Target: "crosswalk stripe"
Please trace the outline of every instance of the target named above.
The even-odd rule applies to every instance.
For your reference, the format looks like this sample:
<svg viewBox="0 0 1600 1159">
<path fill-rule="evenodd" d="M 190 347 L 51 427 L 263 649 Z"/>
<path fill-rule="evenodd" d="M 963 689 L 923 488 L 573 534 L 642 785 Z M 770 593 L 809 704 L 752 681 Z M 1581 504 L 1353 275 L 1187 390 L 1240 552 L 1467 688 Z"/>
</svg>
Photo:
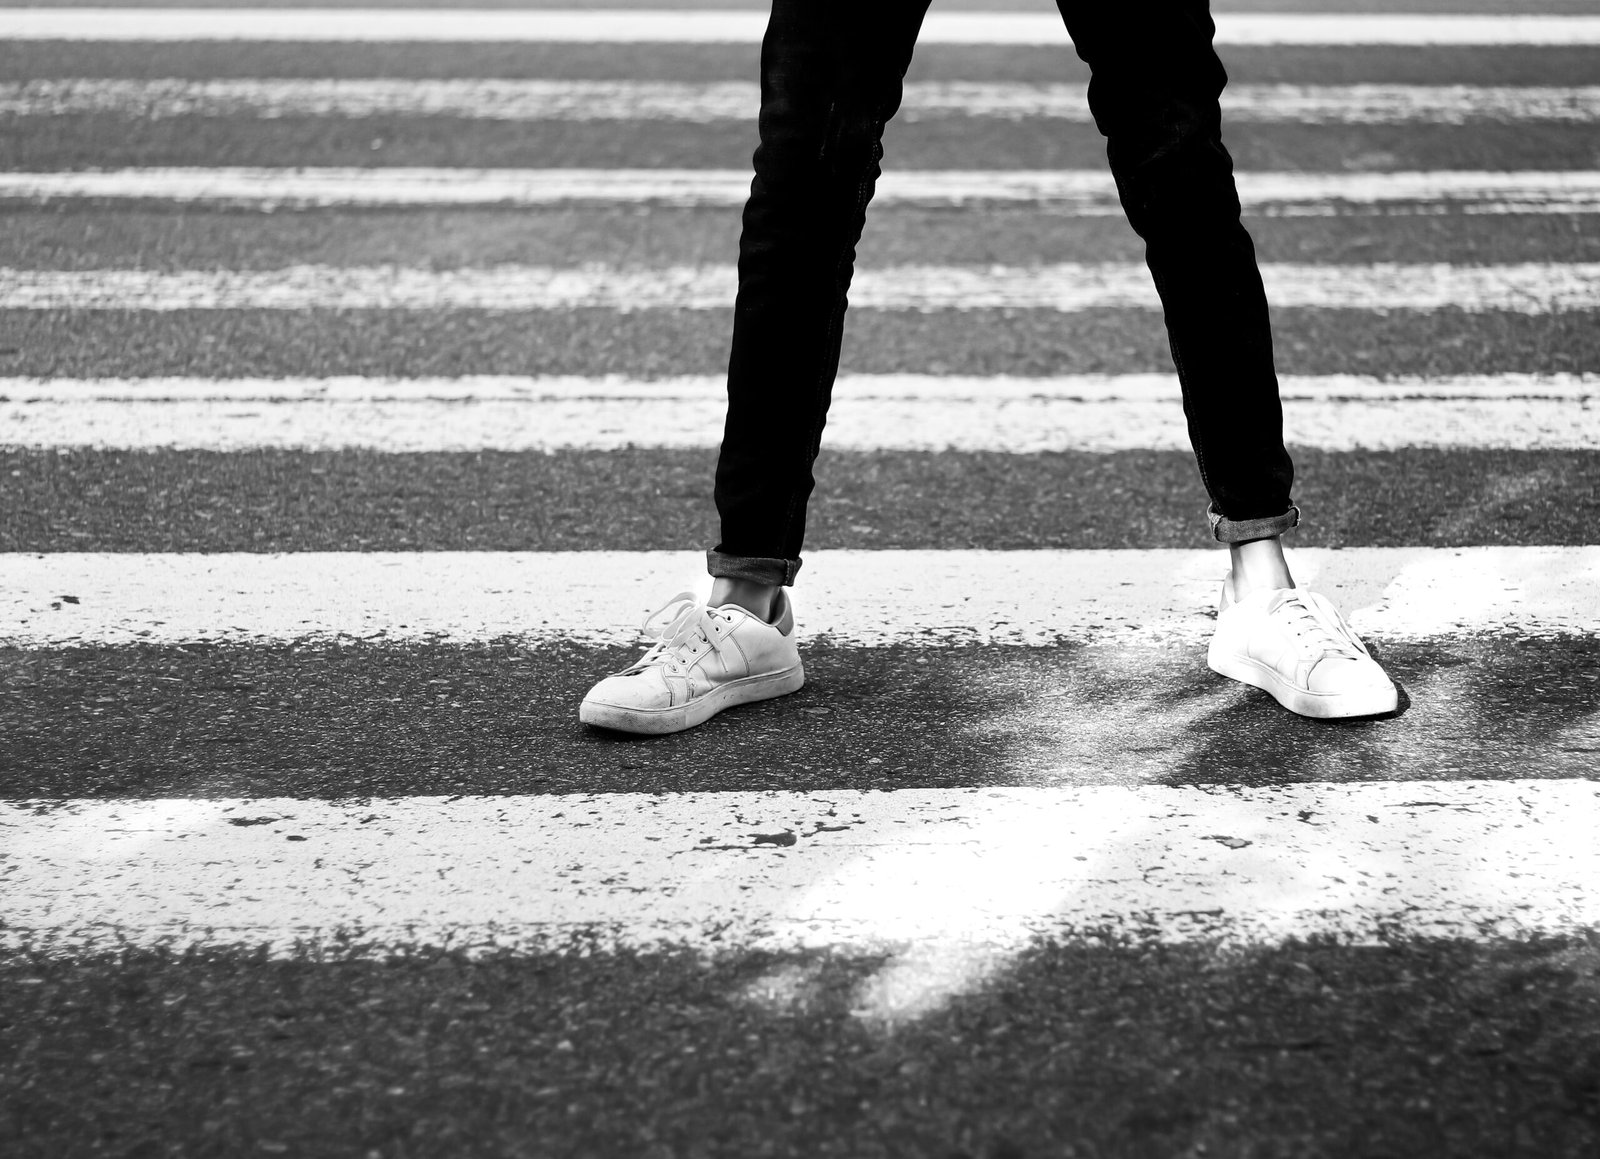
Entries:
<svg viewBox="0 0 1600 1159">
<path fill-rule="evenodd" d="M 843 948 L 866 951 L 951 943 L 1017 951 L 1041 937 L 1107 934 L 1148 942 L 1273 943 L 1312 936 L 1371 943 L 1399 935 L 1480 939 L 1580 931 L 1600 921 L 1600 787 L 1585 780 L 1434 781 L 1215 789 L 1178 787 L 710 793 L 380 799 L 346 803 L 280 798 L 201 800 L 70 800 L 10 809 L 2 818 L 8 865 L 0 934 L 6 947 L 82 952 L 127 945 L 268 945 L 279 956 L 345 937 L 380 954 L 402 943 L 450 944 L 468 950 L 650 947 Z"/>
<path fill-rule="evenodd" d="M 553 374 L 715 374 L 727 371 L 728 311 L 592 309 L 562 312 L 418 310 L 304 311 L 278 309 L 215 311 L 66 310 L 6 314 L 7 332 L 16 343 L 0 368 L 10 374 L 96 376 L 257 373 L 284 376 L 335 374 L 518 374 L 534 369 Z M 1044 310 L 863 310 L 855 299 L 846 367 L 862 373 L 1048 374 L 1171 370 L 1170 356 L 1155 311 L 1061 313 Z M 1559 373 L 1584 364 L 1580 353 L 1593 334 L 1594 310 L 1553 314 L 1279 309 L 1274 320 L 1277 365 L 1291 374 L 1470 374 L 1488 371 Z"/>
<path fill-rule="evenodd" d="M 618 377 L 482 375 L 454 377 L 191 378 L 0 378 L 0 398 L 20 403 L 104 401 L 461 402 L 514 401 L 697 401 L 725 398 L 723 376 L 693 375 L 641 379 Z M 833 400 L 889 400 L 913 402 L 1026 401 L 1041 399 L 1086 402 L 1166 402 L 1178 399 L 1177 381 L 1171 374 L 1069 375 L 1046 377 L 842 373 L 834 380 Z M 1451 376 L 1280 375 L 1280 397 L 1289 401 L 1344 402 L 1419 400 L 1525 401 L 1542 400 L 1583 403 L 1600 393 L 1600 374 L 1508 374 Z"/>
<path fill-rule="evenodd" d="M 184 448 L 226 451 L 256 448 L 319 450 L 362 448 L 391 452 L 715 447 L 721 436 L 726 394 L 721 378 L 697 377 L 650 382 L 609 379 L 296 379 L 0 380 L 0 444 L 30 447 Z M 1182 450 L 1190 445 L 1175 380 L 1162 375 L 949 379 L 909 376 L 844 376 L 835 385 L 825 444 L 839 450 L 1061 451 Z M 1459 379 L 1285 378 L 1279 383 L 1289 444 L 1335 450 L 1458 447 L 1522 449 L 1592 448 L 1600 443 L 1600 376 L 1506 375 Z"/>
<path fill-rule="evenodd" d="M 52 201 L 64 199 L 153 200 L 255 207 L 512 206 L 648 204 L 693 208 L 741 206 L 749 196 L 751 175 L 743 170 L 573 169 L 391 168 L 156 168 L 44 172 L 0 172 L 0 200 Z M 1461 171 L 1437 170 L 1363 173 L 1238 172 L 1235 179 L 1246 212 L 1286 216 L 1333 216 L 1360 212 L 1508 214 L 1600 213 L 1600 171 Z M 1103 170 L 888 171 L 879 181 L 874 205 L 958 206 L 1011 203 L 1034 204 L 1081 216 L 1119 216 L 1123 213 L 1111 176 Z"/>
<path fill-rule="evenodd" d="M 362 117 L 430 116 L 517 121 L 671 120 L 701 123 L 719 120 L 753 121 L 759 105 L 759 86 L 746 82 L 695 83 L 588 79 L 323 79 L 51 78 L 0 83 L 0 115 L 19 116 L 104 114 L 145 119 L 184 117 Z M 1342 85 L 1239 84 L 1223 92 L 1224 116 L 1230 121 L 1348 124 L 1452 124 L 1531 121 L 1586 123 L 1600 118 L 1600 86 L 1577 87 L 1365 84 Z M 944 81 L 907 83 L 899 116 L 905 119 L 962 116 L 1090 121 L 1086 85 Z"/>
<path fill-rule="evenodd" d="M 737 283 L 731 266 L 613 267 L 598 265 L 568 268 L 507 265 L 444 271 L 399 267 L 334 267 L 299 265 L 264 271 L 209 270 L 155 271 L 127 269 L 71 270 L 0 269 L 0 309 L 53 310 L 229 310 L 384 309 L 388 310 L 669 309 L 704 310 L 732 307 Z M 1499 311 L 1538 314 L 1600 309 L 1600 262 L 1485 265 L 1375 263 L 1368 265 L 1263 264 L 1261 270 L 1271 302 L 1281 308 Z M 1144 265 L 1064 263 L 1034 267 L 901 266 L 857 271 L 849 296 L 856 307 L 907 310 L 1046 309 L 1065 313 L 1093 309 L 1160 309 L 1160 304 Z"/>
<path fill-rule="evenodd" d="M 767 13 L 752 11 L 349 9 L 284 8 L 280 9 L 41 8 L 0 10 L 0 39 L 130 42 L 223 41 L 666 43 L 759 43 L 767 23 Z M 1600 44 L 1600 17 L 1543 15 L 1217 13 L 1216 43 L 1227 45 L 1407 45 L 1412 46 L 1507 45 L 1555 46 Z M 920 44 L 1013 45 L 1069 45 L 1060 17 L 1048 13 L 931 12 L 922 24 Z"/>
<path fill-rule="evenodd" d="M 249 643 L 346 638 L 467 642 L 511 638 L 531 642 L 613 643 L 635 639 L 638 620 L 650 610 L 639 599 L 706 585 L 702 552 L 449 552 L 241 554 L 0 554 L 0 643 L 18 647 L 206 641 Z M 1197 642 L 1208 637 L 1226 556 L 1215 550 L 1014 551 L 885 550 L 809 552 L 797 616 L 807 639 L 862 646 L 1034 645 L 1063 641 Z M 1600 633 L 1600 547 L 1297 549 L 1291 558 L 1298 583 L 1329 593 L 1359 630 L 1380 639 L 1427 639 L 1486 633 L 1532 636 Z"/>
</svg>

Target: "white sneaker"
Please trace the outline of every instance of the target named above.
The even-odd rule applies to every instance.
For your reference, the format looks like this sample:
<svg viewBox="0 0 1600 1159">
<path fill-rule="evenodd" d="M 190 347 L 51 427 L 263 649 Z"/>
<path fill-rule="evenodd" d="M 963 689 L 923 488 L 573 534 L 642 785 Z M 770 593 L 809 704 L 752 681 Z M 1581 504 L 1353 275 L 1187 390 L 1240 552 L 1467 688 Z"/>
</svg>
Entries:
<svg viewBox="0 0 1600 1159">
<path fill-rule="evenodd" d="M 643 631 L 659 640 L 635 664 L 598 682 L 581 702 L 578 719 L 586 724 L 633 733 L 666 734 L 696 726 L 726 708 L 798 691 L 805 679 L 796 643 L 793 614 L 785 591 L 779 590 L 770 624 L 734 604 L 713 608 L 696 600 L 692 593 L 680 593 L 644 621 Z"/>
<path fill-rule="evenodd" d="M 1207 665 L 1217 673 L 1263 689 L 1291 711 L 1315 718 L 1359 717 L 1395 711 L 1398 701 L 1396 688 L 1328 598 L 1301 588 L 1259 590 L 1236 602 L 1230 602 L 1225 581 L 1215 633 L 1208 648 Z"/>
</svg>

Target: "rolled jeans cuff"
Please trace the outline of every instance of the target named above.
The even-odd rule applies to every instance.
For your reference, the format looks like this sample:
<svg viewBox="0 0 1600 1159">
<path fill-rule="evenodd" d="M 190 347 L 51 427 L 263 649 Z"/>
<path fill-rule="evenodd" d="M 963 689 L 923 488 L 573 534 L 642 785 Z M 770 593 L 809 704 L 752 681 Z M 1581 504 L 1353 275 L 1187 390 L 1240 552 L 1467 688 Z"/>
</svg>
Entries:
<svg viewBox="0 0 1600 1159">
<path fill-rule="evenodd" d="M 772 585 L 792 586 L 802 563 L 800 558 L 790 560 L 778 558 L 748 557 L 724 553 L 716 550 L 707 550 L 707 570 L 713 577 L 737 579 Z"/>
<path fill-rule="evenodd" d="M 1232 520 L 1223 516 L 1214 506 L 1208 506 L 1207 515 L 1213 536 L 1217 542 L 1234 543 L 1277 536 L 1298 525 L 1300 518 L 1299 507 L 1292 505 L 1283 515 L 1247 520 Z"/>
</svg>

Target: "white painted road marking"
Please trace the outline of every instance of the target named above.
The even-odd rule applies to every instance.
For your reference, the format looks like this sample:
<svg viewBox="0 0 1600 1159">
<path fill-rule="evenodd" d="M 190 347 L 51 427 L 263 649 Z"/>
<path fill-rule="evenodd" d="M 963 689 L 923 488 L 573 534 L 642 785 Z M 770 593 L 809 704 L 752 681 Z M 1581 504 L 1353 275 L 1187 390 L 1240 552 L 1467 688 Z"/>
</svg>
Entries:
<svg viewBox="0 0 1600 1159">
<path fill-rule="evenodd" d="M 232 450 L 259 448 L 415 452 L 716 447 L 722 433 L 727 391 L 722 377 L 701 376 L 649 381 L 574 378 L 33 380 L 0 378 L 0 446 Z M 836 382 L 824 444 L 835 450 L 1107 451 L 1189 448 L 1176 379 L 1169 374 L 1049 378 L 951 378 L 911 375 L 843 376 Z M 1508 375 L 1449 378 L 1282 377 L 1286 435 L 1291 445 L 1336 450 L 1424 448 L 1585 449 L 1600 446 L 1600 375 Z"/>
<path fill-rule="evenodd" d="M 674 400 L 695 401 L 725 397 L 725 378 L 719 375 L 690 375 L 656 378 L 489 375 L 409 378 L 350 376 L 318 378 L 208 378 L 174 377 L 92 379 L 0 377 L 0 397 L 14 402 L 153 401 L 301 401 L 306 402 L 533 401 Z M 931 402 L 1057 400 L 1092 402 L 1167 402 L 1179 399 L 1177 377 L 1171 374 L 1070 375 L 1051 377 L 844 373 L 835 379 L 834 398 Z M 1435 377 L 1413 375 L 1386 377 L 1355 375 L 1279 376 L 1281 398 L 1317 402 L 1414 400 L 1547 401 L 1582 403 L 1600 396 L 1600 374 L 1508 374 Z"/>
<path fill-rule="evenodd" d="M 262 118 L 439 116 L 504 121 L 754 121 L 759 105 L 759 86 L 750 82 L 685 82 L 583 79 L 51 78 L 0 83 L 0 116 L 101 115 L 148 119 L 201 116 Z M 1600 119 L 1600 87 L 1417 85 L 1367 83 L 1347 85 L 1238 84 L 1225 89 L 1222 103 L 1227 121 L 1317 124 L 1442 124 L 1540 122 L 1587 123 Z M 906 83 L 899 118 L 906 120 L 962 116 L 1090 122 L 1085 84 L 942 81 Z"/>
<path fill-rule="evenodd" d="M 512 310 L 598 308 L 619 310 L 732 308 L 738 282 L 732 265 L 653 267 L 544 267 L 509 265 L 441 271 L 398 266 L 344 267 L 301 265 L 262 271 L 207 270 L 159 271 L 128 269 L 56 270 L 0 268 L 0 309 L 176 311 L 226 309 Z M 1479 266 L 1388 263 L 1357 265 L 1261 264 L 1270 302 L 1281 308 L 1501 311 L 1540 314 L 1600 309 L 1600 263 L 1527 263 Z M 1068 311 L 1161 308 L 1145 266 L 1131 263 L 1062 263 L 1035 267 L 904 266 L 857 270 L 849 293 L 856 308 L 924 310 L 1002 308 Z"/>
<path fill-rule="evenodd" d="M 683 207 L 740 207 L 749 196 L 751 176 L 747 170 L 587 169 L 383 168 L 152 168 L 97 171 L 0 172 L 0 199 L 47 201 L 62 199 L 157 200 L 250 207 L 602 205 L 647 203 Z M 1246 212 L 1277 216 L 1332 216 L 1354 213 L 1600 213 L 1600 171 L 1439 171 L 1372 173 L 1239 172 L 1235 180 Z M 880 178 L 873 205 L 932 205 L 1035 204 L 1081 216 L 1122 216 L 1111 175 L 1103 170 L 890 171 Z"/>
<path fill-rule="evenodd" d="M 701 950 L 836 947 L 867 953 L 942 942 L 1015 952 L 1038 938 L 1109 935 L 1143 941 L 1260 944 L 1321 935 L 1365 944 L 1400 937 L 1496 938 L 1579 932 L 1600 922 L 1600 785 L 1584 780 L 1181 787 L 633 794 L 381 799 L 349 804 L 287 798 L 203 800 L 86 800 L 1 806 L 0 945 L 77 953 L 135 945 L 267 945 L 279 955 L 348 937 L 375 955 L 418 942 L 469 949 L 653 948 L 672 943 Z"/>
<path fill-rule="evenodd" d="M 0 8 L 0 40 L 38 40 L 168 42 L 183 41 L 679 43 L 759 43 L 767 25 L 766 12 L 715 10 L 659 11 L 624 10 L 316 9 Z M 1217 13 L 1215 19 L 1218 45 L 1600 45 L 1600 16 Z M 931 12 L 922 23 L 920 44 L 1069 45 L 1060 17 L 1053 13 Z"/>
<path fill-rule="evenodd" d="M 709 588 L 703 552 L 677 552 L 476 552 L 135 554 L 0 554 L 0 645 L 30 647 L 214 641 L 244 644 L 355 638 L 382 641 L 473 642 L 511 637 L 530 644 L 634 642 L 640 619 L 676 590 Z M 855 646 L 1039 645 L 1060 642 L 1196 645 L 1209 638 L 1227 553 L 1217 550 L 809 551 L 795 600 L 803 639 Z M 1297 549 L 1290 554 L 1296 580 L 1333 597 L 1357 630 L 1379 640 L 1427 640 L 1484 634 L 1541 637 L 1600 634 L 1600 547 L 1517 547 Z"/>
</svg>

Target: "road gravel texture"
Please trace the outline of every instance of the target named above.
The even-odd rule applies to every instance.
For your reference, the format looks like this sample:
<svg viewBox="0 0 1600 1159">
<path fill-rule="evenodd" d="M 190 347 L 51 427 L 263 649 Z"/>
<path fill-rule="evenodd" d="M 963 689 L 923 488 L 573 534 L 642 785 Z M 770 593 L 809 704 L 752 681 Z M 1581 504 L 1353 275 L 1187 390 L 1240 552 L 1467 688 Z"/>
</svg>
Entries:
<svg viewBox="0 0 1600 1159">
<path fill-rule="evenodd" d="M 723 168 L 747 165 L 757 140 L 747 124 L 688 125 L 670 122 L 488 122 L 439 117 L 337 119 L 296 117 L 266 120 L 204 117 L 141 122 L 106 115 L 69 114 L 50 118 L 53 133 L 41 134 L 23 117 L 0 122 L 0 147 L 10 169 L 31 170 L 135 166 L 302 165 L 480 166 L 491 156 L 497 166 Z M 1591 168 L 1598 162 L 1592 127 L 1583 124 L 1437 125 L 1420 135 L 1414 126 L 1245 124 L 1229 129 L 1228 148 L 1240 169 L 1303 171 L 1449 169 L 1540 169 Z M 1050 123 L 1048 134 L 1037 126 L 997 118 L 900 122 L 884 138 L 886 163 L 910 169 L 947 167 L 953 154 L 968 168 L 1086 168 L 1104 165 L 1105 142 L 1093 125 Z"/>
<path fill-rule="evenodd" d="M 1600 1020 L 1600 942 L 1577 939 L 1491 946 L 1422 943 L 1360 948 L 1314 943 L 1220 955 L 1204 947 L 1092 945 L 1041 947 L 1012 959 L 991 983 L 915 1020 L 872 1022 L 857 1013 L 886 966 L 884 960 L 730 953 L 717 958 L 581 954 L 475 960 L 429 947 L 385 961 L 267 961 L 245 949 L 196 955 L 136 951 L 89 961 L 19 958 L 0 967 L 0 1019 L 12 1047 L 0 1059 L 19 1156 L 187 1154 L 672 1156 L 677 1155 L 1165 1159 L 1170 1156 L 1591 1156 L 1600 1108 L 1594 1028 Z"/>
<path fill-rule="evenodd" d="M 669 550 L 715 545 L 716 522 L 709 489 L 715 452 L 651 450 L 445 453 L 0 450 L 0 476 L 15 502 L 0 520 L 0 551 Z M 815 468 L 825 484 L 810 508 L 808 542 L 812 548 L 1044 548 L 1201 547 L 1208 542 L 1199 477 L 1188 452 L 1057 452 L 1036 454 L 825 451 Z M 1432 451 L 1330 452 L 1296 449 L 1296 499 L 1305 517 L 1292 542 L 1307 547 L 1591 543 L 1600 518 L 1600 451 Z M 618 479 L 627 479 L 633 501 L 614 502 Z"/>
<path fill-rule="evenodd" d="M 622 640 L 613 648 L 528 647 L 509 640 L 470 646 L 397 646 L 356 640 L 330 645 L 0 649 L 0 729 L 7 737 L 0 773 L 9 798 L 220 796 L 350 797 L 396 795 L 952 787 L 961 785 L 1208 784 L 1427 779 L 1445 769 L 1452 778 L 1593 777 L 1600 752 L 1600 643 L 1588 636 L 1372 645 L 1403 690 L 1400 711 L 1386 718 L 1334 723 L 1287 717 L 1267 695 L 1229 683 L 1207 670 L 1200 650 L 1145 647 L 807 647 L 808 686 L 794 696 L 724 714 L 692 734 L 646 740 L 584 728 L 574 708 L 593 681 L 630 663 L 642 647 Z"/>
<path fill-rule="evenodd" d="M 172 375 L 241 376 L 539 374 L 658 376 L 725 373 L 731 310 L 614 310 L 582 308 L 562 312 L 322 310 L 292 311 L 212 310 L 156 312 L 0 310 L 0 371 L 8 376 L 131 377 Z M 1171 355 L 1156 311 L 1091 309 L 1068 314 L 1032 309 L 906 312 L 856 309 L 849 312 L 849 336 L 841 369 L 853 373 L 929 373 L 1037 376 L 1054 374 L 1172 372 Z M 1600 333 L 1590 312 L 1548 314 L 1278 309 L 1273 312 L 1278 371 L 1287 374 L 1450 375 L 1508 373 L 1591 373 L 1600 368 Z"/>
<path fill-rule="evenodd" d="M 595 263 L 623 266 L 723 265 L 738 256 L 739 209 L 674 209 L 647 205 L 595 208 L 437 210 L 433 209 L 250 213 L 193 206 L 74 203 L 0 210 L 0 232 L 7 238 L 6 266 L 15 269 L 269 270 L 299 265 L 354 267 L 393 264 L 444 270 L 508 264 L 566 267 Z M 1600 261 L 1600 214 L 1484 215 L 1405 213 L 1367 214 L 1350 211 L 1337 217 L 1247 217 L 1258 260 L 1276 263 L 1366 264 L 1372 262 L 1495 264 Z M 975 213 L 943 208 L 874 207 L 857 255 L 862 268 L 923 264 L 935 253 L 941 263 L 1014 266 L 1141 261 L 1144 244 L 1120 218 L 1083 218 L 1036 208 L 994 206 Z"/>
</svg>

